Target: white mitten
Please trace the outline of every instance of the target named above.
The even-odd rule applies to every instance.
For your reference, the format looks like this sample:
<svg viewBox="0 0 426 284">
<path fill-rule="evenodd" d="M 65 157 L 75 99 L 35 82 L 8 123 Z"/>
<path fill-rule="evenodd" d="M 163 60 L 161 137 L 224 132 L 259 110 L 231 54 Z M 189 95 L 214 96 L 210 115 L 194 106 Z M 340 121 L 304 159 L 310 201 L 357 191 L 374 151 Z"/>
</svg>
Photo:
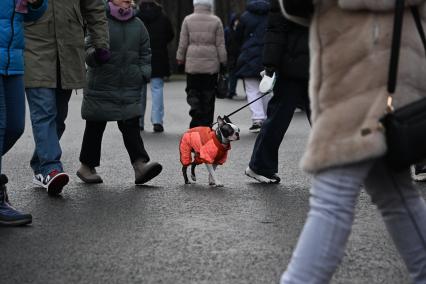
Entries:
<svg viewBox="0 0 426 284">
<path fill-rule="evenodd" d="M 265 71 L 263 71 L 259 74 L 262 76 L 262 79 L 259 86 L 259 91 L 264 94 L 267 93 L 272 92 L 273 89 L 275 84 L 276 78 L 276 73 L 274 72 L 271 77 L 267 75 Z"/>
</svg>

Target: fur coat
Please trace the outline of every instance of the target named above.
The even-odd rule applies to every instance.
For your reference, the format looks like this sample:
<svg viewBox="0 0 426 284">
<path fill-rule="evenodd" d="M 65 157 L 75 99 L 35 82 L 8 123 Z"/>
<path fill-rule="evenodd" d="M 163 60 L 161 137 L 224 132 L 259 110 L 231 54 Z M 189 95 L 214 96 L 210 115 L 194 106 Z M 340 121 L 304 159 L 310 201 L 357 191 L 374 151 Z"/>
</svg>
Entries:
<svg viewBox="0 0 426 284">
<path fill-rule="evenodd" d="M 377 122 L 385 114 L 387 98 L 387 81 L 392 33 L 393 29 L 394 0 L 317 0 L 310 28 L 310 51 L 311 55 L 310 78 L 310 96 L 312 115 L 312 128 L 305 153 L 301 161 L 302 169 L 314 173 L 330 167 L 348 164 L 383 156 L 387 150 L 383 127 Z M 426 64 L 425 53 L 410 10 L 405 10 L 397 87 L 393 103 L 396 108 L 419 99 L 426 94 Z M 419 5 L 421 17 L 425 28 L 425 0 L 405 1 L 412 5 Z"/>
</svg>

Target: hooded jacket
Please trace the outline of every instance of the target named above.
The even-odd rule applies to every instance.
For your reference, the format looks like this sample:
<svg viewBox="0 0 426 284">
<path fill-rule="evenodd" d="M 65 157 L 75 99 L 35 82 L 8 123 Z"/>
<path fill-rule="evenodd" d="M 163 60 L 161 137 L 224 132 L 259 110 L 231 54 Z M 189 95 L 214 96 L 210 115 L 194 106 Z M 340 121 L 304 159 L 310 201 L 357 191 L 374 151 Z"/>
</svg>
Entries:
<svg viewBox="0 0 426 284">
<path fill-rule="evenodd" d="M 192 128 L 185 133 L 181 139 L 180 144 L 180 159 L 183 166 L 189 166 L 192 162 L 192 157 L 191 153 L 194 153 L 194 162 L 197 164 L 205 163 L 208 164 L 216 164 L 220 165 L 226 162 L 227 156 L 227 152 L 231 149 L 230 144 L 227 148 L 220 142 L 216 136 L 216 133 L 209 127 L 196 127 Z"/>
</svg>

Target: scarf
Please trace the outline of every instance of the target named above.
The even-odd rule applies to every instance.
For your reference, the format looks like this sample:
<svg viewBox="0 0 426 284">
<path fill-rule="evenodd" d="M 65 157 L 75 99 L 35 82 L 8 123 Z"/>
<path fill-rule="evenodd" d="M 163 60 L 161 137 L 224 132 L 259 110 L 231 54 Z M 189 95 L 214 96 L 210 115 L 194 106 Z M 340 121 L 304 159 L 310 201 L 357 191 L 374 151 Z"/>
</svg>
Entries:
<svg viewBox="0 0 426 284">
<path fill-rule="evenodd" d="M 115 5 L 111 2 L 108 2 L 111 16 L 112 16 L 118 20 L 122 21 L 126 21 L 130 19 L 134 16 L 133 8 L 127 8 L 127 9 L 119 7 Z"/>
<path fill-rule="evenodd" d="M 27 0 L 15 0 L 15 11 L 19 13 L 26 14 L 28 13 L 28 4 Z"/>
</svg>

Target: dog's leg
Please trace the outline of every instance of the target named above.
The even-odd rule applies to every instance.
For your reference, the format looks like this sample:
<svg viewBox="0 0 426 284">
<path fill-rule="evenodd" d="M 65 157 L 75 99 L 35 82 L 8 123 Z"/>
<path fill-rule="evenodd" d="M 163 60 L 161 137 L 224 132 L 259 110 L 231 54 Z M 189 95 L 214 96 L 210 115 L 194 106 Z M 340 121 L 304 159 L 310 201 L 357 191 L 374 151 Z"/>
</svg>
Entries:
<svg viewBox="0 0 426 284">
<path fill-rule="evenodd" d="M 209 173 L 209 185 L 213 185 L 217 187 L 223 187 L 223 183 L 220 182 L 217 178 L 215 172 L 215 168 L 216 170 L 217 165 L 215 165 L 205 164 L 207 169 Z"/>
<path fill-rule="evenodd" d="M 195 183 L 196 179 L 195 169 L 197 165 L 196 163 L 192 163 L 191 166 L 191 178 Z"/>
<path fill-rule="evenodd" d="M 185 184 L 191 184 L 191 183 L 188 178 L 187 173 L 187 166 L 183 166 L 182 169 L 182 171 L 184 179 Z"/>
</svg>

